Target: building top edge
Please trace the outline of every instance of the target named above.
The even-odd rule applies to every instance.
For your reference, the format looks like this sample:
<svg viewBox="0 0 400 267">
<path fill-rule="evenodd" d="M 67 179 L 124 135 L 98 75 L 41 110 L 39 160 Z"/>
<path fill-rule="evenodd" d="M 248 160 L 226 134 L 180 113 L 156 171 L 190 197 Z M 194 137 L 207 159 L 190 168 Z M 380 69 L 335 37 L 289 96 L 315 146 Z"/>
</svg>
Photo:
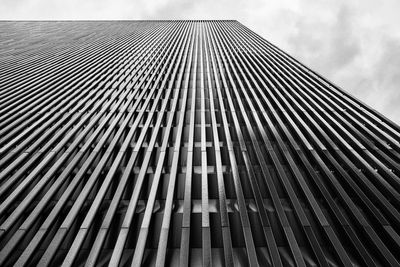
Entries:
<svg viewBox="0 0 400 267">
<path fill-rule="evenodd" d="M 199 19 L 192 20 L 186 19 L 159 19 L 161 20 L 155 19 L 152 19 L 148 20 L 0 20 L 0 22 L 168 22 L 175 21 L 179 22 L 183 21 L 192 22 L 212 22 L 216 21 L 221 22 L 238 22 L 237 20 L 231 19 L 203 19 L 205 20 Z"/>
</svg>

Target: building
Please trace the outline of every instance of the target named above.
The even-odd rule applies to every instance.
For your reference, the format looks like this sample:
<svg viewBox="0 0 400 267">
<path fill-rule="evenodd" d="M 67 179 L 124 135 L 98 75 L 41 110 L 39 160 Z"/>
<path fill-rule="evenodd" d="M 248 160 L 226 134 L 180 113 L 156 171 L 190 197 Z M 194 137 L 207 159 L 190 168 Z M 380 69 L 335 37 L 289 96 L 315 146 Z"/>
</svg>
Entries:
<svg viewBox="0 0 400 267">
<path fill-rule="evenodd" d="M 115 21 L 111 22 L 0 22 L 0 75 L 0 265 L 129 266 L 224 266 L 400 266 L 400 127 L 288 55 L 236 21 Z"/>
</svg>

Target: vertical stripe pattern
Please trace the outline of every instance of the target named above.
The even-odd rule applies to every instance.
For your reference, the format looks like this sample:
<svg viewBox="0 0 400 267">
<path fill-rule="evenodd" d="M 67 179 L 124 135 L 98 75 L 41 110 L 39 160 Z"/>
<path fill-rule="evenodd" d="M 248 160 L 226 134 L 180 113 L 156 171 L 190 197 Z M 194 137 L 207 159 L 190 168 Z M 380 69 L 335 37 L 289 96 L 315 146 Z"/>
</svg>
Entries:
<svg viewBox="0 0 400 267">
<path fill-rule="evenodd" d="M 400 266 L 400 127 L 236 21 L 221 21 L 184 21 L 0 22 L 0 266 L 338 266 Z"/>
</svg>

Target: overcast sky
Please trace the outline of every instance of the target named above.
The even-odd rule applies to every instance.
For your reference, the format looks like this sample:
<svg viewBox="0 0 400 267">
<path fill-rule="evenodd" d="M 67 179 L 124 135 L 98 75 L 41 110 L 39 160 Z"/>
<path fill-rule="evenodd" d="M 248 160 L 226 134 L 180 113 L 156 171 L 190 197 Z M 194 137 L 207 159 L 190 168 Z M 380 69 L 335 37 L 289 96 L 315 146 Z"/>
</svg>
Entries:
<svg viewBox="0 0 400 267">
<path fill-rule="evenodd" d="M 400 118 L 400 0 L 395 0 L 288 0 L 240 0 L 126 0 L 0 0 L 0 19 L 159 19 L 236 19 L 293 56 L 399 124 Z"/>
</svg>

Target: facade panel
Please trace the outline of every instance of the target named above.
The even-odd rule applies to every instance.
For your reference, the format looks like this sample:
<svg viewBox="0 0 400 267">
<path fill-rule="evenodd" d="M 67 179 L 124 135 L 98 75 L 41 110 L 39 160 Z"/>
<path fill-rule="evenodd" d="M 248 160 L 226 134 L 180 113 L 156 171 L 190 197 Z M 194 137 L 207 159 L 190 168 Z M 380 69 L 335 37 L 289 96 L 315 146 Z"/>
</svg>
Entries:
<svg viewBox="0 0 400 267">
<path fill-rule="evenodd" d="M 400 266 L 400 127 L 288 55 L 236 21 L 141 21 L 83 22 L 0 22 L 0 266 L 81 266 L 327 266 Z"/>
</svg>

